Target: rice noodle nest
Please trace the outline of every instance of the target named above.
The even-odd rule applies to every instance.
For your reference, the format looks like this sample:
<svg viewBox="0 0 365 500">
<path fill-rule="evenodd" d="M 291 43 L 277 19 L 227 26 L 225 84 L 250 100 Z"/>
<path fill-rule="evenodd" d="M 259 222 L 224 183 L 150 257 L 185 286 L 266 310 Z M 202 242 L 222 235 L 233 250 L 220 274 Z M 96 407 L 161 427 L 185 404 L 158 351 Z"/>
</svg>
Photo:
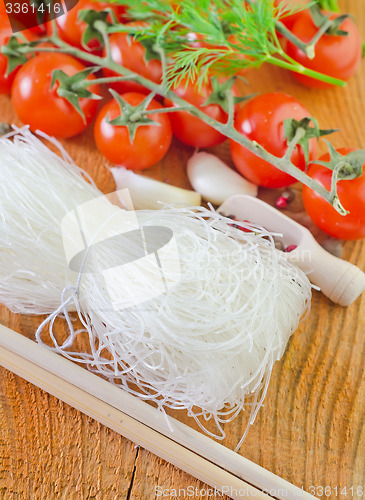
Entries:
<svg viewBox="0 0 365 500">
<path fill-rule="evenodd" d="M 122 252 L 132 261 L 138 258 L 135 247 L 125 248 L 119 240 L 111 238 L 93 252 L 85 257 L 84 265 L 95 262 L 95 272 L 75 272 L 69 268 L 63 246 L 61 222 L 68 212 L 103 195 L 85 173 L 75 165 L 58 143 L 61 157 L 53 152 L 25 128 L 15 130 L 0 140 L 0 301 L 15 312 L 25 314 L 49 314 L 36 331 L 37 342 L 44 343 L 46 335 L 53 340 L 53 349 L 70 359 L 85 363 L 87 367 L 142 399 L 152 401 L 160 408 L 185 409 L 206 432 L 218 438 L 226 436 L 222 424 L 233 419 L 242 409 L 248 408 L 252 424 L 265 395 L 274 362 L 282 356 L 290 336 L 295 330 L 310 304 L 311 286 L 305 274 L 286 260 L 282 252 L 276 250 L 273 235 L 263 228 L 240 222 L 236 228 L 231 220 L 210 209 L 199 207 L 164 207 L 158 211 L 140 211 L 136 213 L 141 228 L 164 227 L 171 229 L 178 252 L 179 279 L 162 293 L 138 304 L 116 309 L 112 307 L 106 287 L 103 270 L 114 268 L 116 255 Z M 135 266 L 129 271 L 127 266 L 123 277 L 142 290 L 158 279 L 161 270 Z M 66 319 L 69 337 L 62 344 L 56 339 L 55 319 L 61 315 Z M 78 352 L 73 347 L 76 336 L 81 333 L 89 335 L 90 352 Z M 75 312 L 84 326 L 80 330 L 74 329 Z M 216 430 L 207 430 L 206 420 L 215 420 Z M 110 204 L 110 219 L 120 210 Z"/>
</svg>

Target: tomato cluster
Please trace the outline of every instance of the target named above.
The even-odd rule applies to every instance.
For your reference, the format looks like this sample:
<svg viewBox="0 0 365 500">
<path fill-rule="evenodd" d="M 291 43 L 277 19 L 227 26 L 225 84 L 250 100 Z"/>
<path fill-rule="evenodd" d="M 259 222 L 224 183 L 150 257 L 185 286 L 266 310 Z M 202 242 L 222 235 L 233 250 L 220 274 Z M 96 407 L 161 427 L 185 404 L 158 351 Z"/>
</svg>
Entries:
<svg viewBox="0 0 365 500">
<path fill-rule="evenodd" d="M 60 91 L 60 82 L 52 76 L 57 69 L 70 77 L 86 70 L 88 66 L 71 56 L 56 52 L 40 53 L 7 75 L 5 56 L 0 55 L 0 93 L 10 93 L 18 117 L 34 131 L 38 129 L 60 138 L 67 138 L 79 134 L 93 121 L 96 146 L 110 162 L 133 169 L 146 169 L 161 160 L 169 148 L 173 135 L 189 147 L 208 148 L 217 145 L 227 139 L 222 133 L 190 112 L 180 110 L 171 95 L 161 103 L 147 96 L 151 92 L 139 83 L 126 79 L 108 84 L 118 94 L 99 109 L 99 101 L 91 97 L 104 95 L 91 72 L 86 78 L 86 93 L 78 99 L 78 109 L 66 99 Z M 97 37 L 82 43 L 87 24 L 79 18 L 81 10 L 92 9 L 96 12 L 110 10 L 107 19 L 125 23 L 130 33 L 116 32 L 109 36 L 111 57 L 114 62 L 158 84 L 162 81 L 162 65 L 158 55 L 144 43 L 133 38 L 133 29 L 140 26 L 140 22 L 128 22 L 123 6 L 90 0 L 80 0 L 76 7 L 56 19 L 57 33 L 62 40 L 80 49 L 99 56 L 107 56 Z M 294 97 L 281 93 L 272 93 L 255 97 L 235 109 L 234 125 L 237 131 L 248 139 L 259 144 L 276 157 L 284 156 L 288 147 L 284 126 L 285 119 L 301 120 L 311 115 Z M 338 28 L 347 32 L 347 36 L 324 34 L 315 46 L 315 57 L 311 59 L 293 43 L 287 42 L 285 50 L 292 59 L 312 69 L 346 80 L 352 75 L 359 63 L 361 51 L 360 36 L 352 19 L 346 17 Z M 365 237 L 364 205 L 355 201 L 359 198 L 364 202 L 365 174 L 356 180 L 339 182 L 339 194 L 344 204 L 351 208 L 352 215 L 338 219 L 334 209 L 306 186 L 302 191 L 307 212 L 321 228 L 337 237 L 351 239 Z M 239 172 L 250 181 L 260 186 L 278 188 L 292 184 L 296 179 L 274 167 L 237 142 L 230 140 L 232 161 Z M 197 87 L 193 82 L 184 80 L 171 89 L 174 94 L 207 115 L 214 123 L 225 123 L 228 119 L 227 107 L 213 98 L 215 91 L 212 78 Z M 310 41 L 318 29 L 307 9 L 282 18 L 282 22 L 298 38 L 306 43 Z M 291 162 L 304 171 L 307 160 L 312 161 L 316 159 L 316 139 L 309 139 L 307 159 L 301 146 L 296 144 L 291 154 Z M 308 174 L 328 189 L 331 170 L 318 165 L 312 165 L 308 170 Z M 12 33 L 7 17 L 3 13 L 0 17 L 0 45 L 6 44 Z M 206 45 L 200 34 L 190 33 L 186 42 L 198 47 Z M 297 73 L 296 78 L 305 85 L 322 87 L 327 85 Z M 102 76 L 107 78 L 119 75 L 104 67 Z M 31 41 L 37 36 L 31 31 L 22 33 Z M 277 6 L 282 2 L 293 5 L 294 0 L 274 0 Z M 138 106 L 135 116 L 129 110 L 131 106 Z M 351 201 L 348 193 L 350 188 L 355 193 Z M 127 114 L 132 124 L 123 121 Z M 141 115 L 140 110 L 145 101 L 146 106 Z M 161 113 L 165 108 L 170 108 L 168 113 Z M 237 97 L 237 90 L 233 88 L 232 93 Z M 142 121 L 133 125 L 133 119 Z"/>
<path fill-rule="evenodd" d="M 315 45 L 315 55 L 311 58 L 295 44 L 289 41 L 286 44 L 286 52 L 292 59 L 307 68 L 346 81 L 354 74 L 360 63 L 362 54 L 362 46 L 361 37 L 355 23 L 349 15 L 338 25 L 337 30 L 342 35 L 329 33 L 325 32 L 319 39 Z M 319 29 L 308 8 L 288 16 L 286 14 L 281 20 L 286 27 L 291 31 L 294 36 L 306 44 L 312 41 Z M 293 76 L 302 84 L 310 87 L 321 88 L 328 88 L 332 86 L 328 83 L 320 81 L 297 72 L 293 72 Z M 274 0 L 277 7 L 281 4 L 288 8 L 299 7 L 303 7 L 306 1 L 300 0 Z M 339 14 L 323 12 L 324 16 L 329 15 L 332 20 L 340 17 Z"/>
<path fill-rule="evenodd" d="M 336 35 L 324 34 L 315 45 L 315 57 L 311 59 L 300 49 L 295 45 L 288 41 L 287 46 L 287 52 L 290 57 L 307 68 L 324 73 L 325 74 L 346 81 L 354 74 L 361 60 L 362 54 L 362 48 L 361 37 L 353 20 L 348 16 L 338 28 L 348 34 L 346 35 Z M 304 11 L 296 21 L 291 30 L 295 36 L 305 43 L 310 42 L 317 32 L 318 29 L 308 11 Z M 325 82 L 320 81 L 298 73 L 293 73 L 293 76 L 301 83 L 308 86 L 318 88 L 328 88 L 332 86 Z M 333 13 L 332 18 L 336 17 Z"/>
</svg>

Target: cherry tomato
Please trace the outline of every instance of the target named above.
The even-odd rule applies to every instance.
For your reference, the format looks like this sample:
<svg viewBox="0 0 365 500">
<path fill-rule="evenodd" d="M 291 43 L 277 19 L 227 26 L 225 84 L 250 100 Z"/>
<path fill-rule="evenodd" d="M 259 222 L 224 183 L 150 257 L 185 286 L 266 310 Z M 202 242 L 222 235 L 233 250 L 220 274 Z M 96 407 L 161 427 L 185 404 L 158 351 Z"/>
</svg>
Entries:
<svg viewBox="0 0 365 500">
<path fill-rule="evenodd" d="M 170 113 L 171 122 L 174 135 L 182 142 L 188 145 L 196 147 L 210 147 L 219 144 L 227 138 L 216 130 L 188 112 L 184 111 Z M 188 102 L 199 108 L 208 116 L 220 122 L 225 122 L 227 119 L 227 113 L 223 110 L 219 104 L 210 104 L 206 106 L 203 105 L 212 92 L 212 87 L 210 82 L 202 84 L 200 89 L 190 81 L 186 86 L 186 80 L 182 80 L 180 84 L 173 89 L 174 93 Z M 178 106 L 168 99 L 165 99 L 165 106 Z"/>
<path fill-rule="evenodd" d="M 280 93 L 271 93 L 257 96 L 240 109 L 235 120 L 235 126 L 237 130 L 251 140 L 261 144 L 269 153 L 281 158 L 287 150 L 287 142 L 285 138 L 284 123 L 285 119 L 293 118 L 297 120 L 310 116 L 309 112 L 293 97 Z M 284 187 L 297 181 L 287 173 L 281 171 L 268 162 L 261 159 L 236 142 L 231 140 L 230 145 L 233 162 L 237 169 L 245 178 L 258 185 L 273 188 Z M 303 171 L 305 167 L 305 157 L 301 147 L 297 146 L 292 153 L 291 161 Z M 314 159 L 316 151 L 316 139 L 309 139 L 309 156 L 310 160 Z"/>
<path fill-rule="evenodd" d="M 7 59 L 4 54 L 0 53 L 0 94 L 6 94 L 10 93 L 12 84 L 19 67 L 13 70 L 10 74 L 6 75 L 7 69 Z M 11 36 L 14 34 L 7 16 L 5 12 L 4 14 L 0 15 L 0 46 L 3 46 L 7 44 Z M 26 30 L 21 33 L 29 40 L 33 40 L 37 38 L 30 30 Z"/>
<path fill-rule="evenodd" d="M 129 132 L 126 126 L 111 125 L 108 121 L 115 119 L 121 114 L 119 105 L 117 101 L 113 99 L 103 106 L 99 112 L 95 122 L 94 133 L 96 144 L 100 152 L 111 162 L 123 166 L 128 169 L 143 170 L 153 165 L 161 160 L 164 156 L 169 148 L 172 138 L 172 132 L 169 117 L 165 114 L 152 114 L 147 116 L 158 124 L 156 125 L 142 125 L 137 128 L 133 142 L 131 143 Z M 133 106 L 140 104 L 146 97 L 143 93 L 131 92 L 122 95 L 123 99 Z M 153 98 L 147 109 L 160 109 L 163 107 Z"/>
<path fill-rule="evenodd" d="M 318 194 L 306 186 L 303 186 L 303 200 L 306 211 L 315 224 L 324 231 L 334 237 L 346 240 L 353 240 L 360 239 L 365 237 L 365 166 L 364 164 L 362 176 L 351 180 L 340 180 L 337 185 L 338 194 L 340 201 L 349 214 L 342 216 L 325 200 Z M 313 179 L 328 190 L 331 188 L 331 179 L 332 171 L 324 166 L 315 164 L 311 164 L 308 169 L 307 173 Z M 337 151 L 343 155 L 348 154 L 352 149 L 341 148 Z M 320 158 L 321 161 L 329 161 L 329 153 Z"/>
<path fill-rule="evenodd" d="M 109 37 L 112 58 L 115 62 L 140 75 L 156 83 L 160 83 L 162 78 L 162 65 L 159 59 L 154 59 L 146 60 L 146 49 L 140 42 L 135 40 L 132 36 L 126 33 L 114 33 Z M 137 83 L 130 81 L 120 81 L 109 85 L 119 93 L 130 92 L 140 92 L 148 94 L 150 90 Z M 120 76 L 114 71 L 104 68 L 103 72 L 106 77 L 115 76 Z M 136 26 L 137 23 L 126 23 L 126 26 Z M 104 48 L 104 56 L 107 55 Z"/>
<path fill-rule="evenodd" d="M 281 4 L 283 4 L 286 8 L 301 7 L 305 5 L 305 2 L 309 4 L 309 0 L 274 0 L 274 4 L 277 8 Z M 303 11 L 295 12 L 296 13 L 289 15 L 285 15 L 284 17 L 280 18 L 280 20 L 287 28 L 291 30 L 296 21 L 298 20 L 301 15 Z"/>
<path fill-rule="evenodd" d="M 76 47 L 83 49 L 82 38 L 84 32 L 87 26 L 85 22 L 82 21 L 78 18 L 80 11 L 90 9 L 97 11 L 100 11 L 108 9 L 112 10 L 117 19 L 121 11 L 119 12 L 116 6 L 110 4 L 105 2 L 99 2 L 92 0 L 79 0 L 75 7 L 68 11 L 64 15 L 59 16 L 55 19 L 57 28 L 57 32 L 60 38 L 66 42 Z M 98 40 L 94 39 L 88 42 L 87 46 L 91 51 L 97 55 L 101 55 L 102 49 Z M 47 28 L 50 34 L 52 31 L 52 24 L 48 23 Z"/>
<path fill-rule="evenodd" d="M 321 37 L 315 46 L 315 58 L 309 59 L 306 54 L 295 45 L 290 42 L 287 45 L 287 52 L 289 56 L 301 64 L 308 68 L 342 80 L 347 81 L 355 72 L 361 60 L 362 50 L 361 38 L 358 30 L 352 18 L 348 18 L 340 25 L 340 29 L 347 32 L 349 36 L 341 36 L 325 34 Z M 292 29 L 293 34 L 304 42 L 309 42 L 317 32 L 318 30 L 313 21 L 309 12 L 304 11 L 294 25 Z M 331 84 L 314 79 L 298 73 L 293 72 L 293 76 L 301 83 L 308 86 L 318 88 L 328 88 L 332 86 Z M 332 18 L 337 17 L 333 13 Z"/>
<path fill-rule="evenodd" d="M 80 98 L 79 103 L 85 117 L 85 122 L 79 113 L 68 101 L 57 94 L 58 82 L 51 87 L 53 69 L 62 69 L 69 77 L 85 69 L 84 65 L 74 58 L 65 54 L 49 52 L 37 55 L 21 67 L 15 78 L 12 89 L 12 103 L 19 118 L 25 123 L 29 124 L 32 131 L 39 129 L 48 134 L 61 138 L 72 137 L 83 131 L 96 115 L 98 105 L 98 101 L 87 98 Z M 88 88 L 92 93 L 99 94 L 99 87 L 91 84 Z M 91 74 L 87 79 L 91 81 L 95 78 Z"/>
</svg>

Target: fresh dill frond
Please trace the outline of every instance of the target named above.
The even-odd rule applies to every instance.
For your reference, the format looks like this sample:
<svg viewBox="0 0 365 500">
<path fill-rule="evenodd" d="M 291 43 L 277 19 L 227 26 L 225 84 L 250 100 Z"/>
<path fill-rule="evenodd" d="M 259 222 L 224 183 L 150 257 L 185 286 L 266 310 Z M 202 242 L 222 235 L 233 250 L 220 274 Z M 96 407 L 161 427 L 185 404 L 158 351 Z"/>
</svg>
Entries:
<svg viewBox="0 0 365 500">
<path fill-rule="evenodd" d="M 164 54 L 165 68 L 164 82 L 169 88 L 178 85 L 182 80 L 195 82 L 199 85 L 212 74 L 230 76 L 250 67 L 257 67 L 267 61 L 280 65 L 284 58 L 286 67 L 293 63 L 283 51 L 277 38 L 276 29 L 279 18 L 296 12 L 304 7 L 300 4 L 290 8 L 285 4 L 274 5 L 274 0 L 152 0 L 111 0 L 117 3 L 121 3 L 127 7 L 129 17 L 134 20 L 142 20 L 148 23 L 136 28 L 135 37 L 140 40 L 149 40 L 149 46 L 154 46 L 156 53 Z"/>
<path fill-rule="evenodd" d="M 309 3 L 308 4 L 308 0 L 301 0 L 301 1 L 293 3 L 287 3 L 287 1 L 283 1 L 281 2 L 277 5 L 278 17 L 281 19 L 291 15 L 298 12 L 308 9 L 310 5 L 313 5 L 323 0 L 313 0 Z"/>
</svg>

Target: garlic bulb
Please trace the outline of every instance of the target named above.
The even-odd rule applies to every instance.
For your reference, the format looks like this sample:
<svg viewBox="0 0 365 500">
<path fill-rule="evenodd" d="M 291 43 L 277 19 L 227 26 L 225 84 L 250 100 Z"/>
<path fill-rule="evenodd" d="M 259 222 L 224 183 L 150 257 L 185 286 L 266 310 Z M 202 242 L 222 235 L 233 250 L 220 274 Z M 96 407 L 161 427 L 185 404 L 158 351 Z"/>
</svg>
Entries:
<svg viewBox="0 0 365 500">
<path fill-rule="evenodd" d="M 245 194 L 257 196 L 257 186 L 249 182 L 236 172 L 229 167 L 215 155 L 204 152 L 197 152 L 188 160 L 187 173 L 188 177 L 192 186 L 205 200 L 217 205 L 222 204 L 228 197 L 238 194 Z"/>
</svg>

